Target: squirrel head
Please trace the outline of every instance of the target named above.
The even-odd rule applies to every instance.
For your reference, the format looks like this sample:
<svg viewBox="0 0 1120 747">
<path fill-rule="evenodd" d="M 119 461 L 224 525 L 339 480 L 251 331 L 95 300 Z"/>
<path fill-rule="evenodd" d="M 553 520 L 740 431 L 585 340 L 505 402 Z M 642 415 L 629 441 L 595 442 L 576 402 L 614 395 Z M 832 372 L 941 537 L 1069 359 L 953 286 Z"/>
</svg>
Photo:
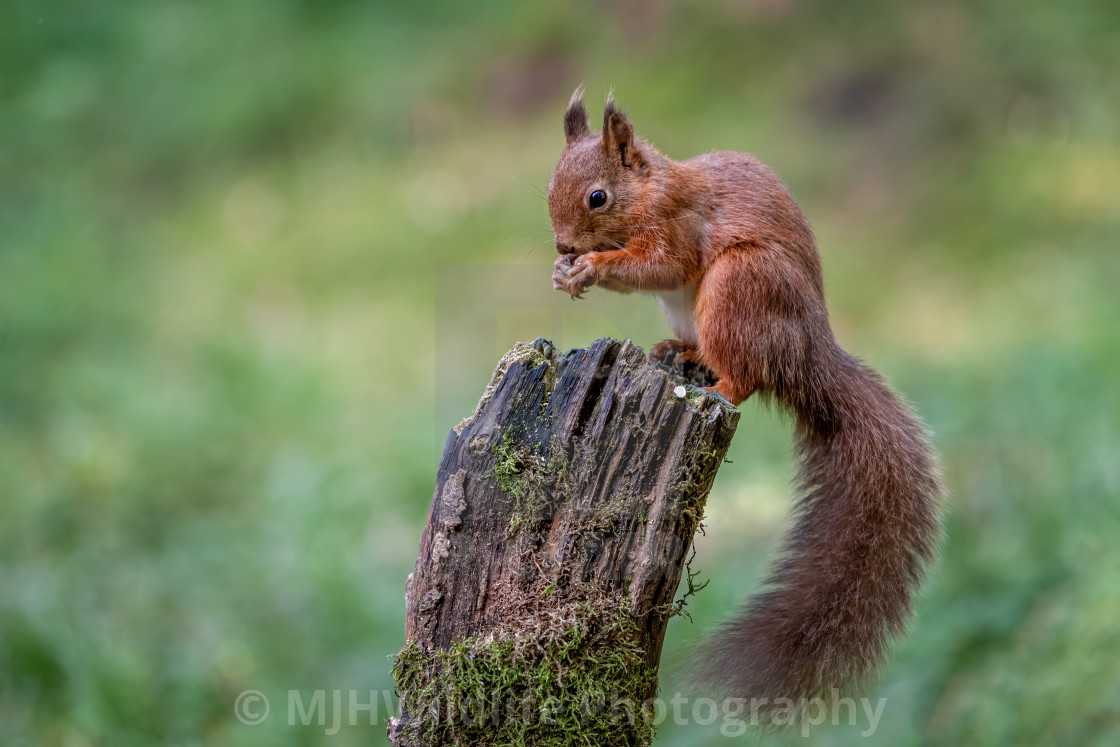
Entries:
<svg viewBox="0 0 1120 747">
<path fill-rule="evenodd" d="M 595 134 L 590 131 L 581 88 L 573 94 L 564 116 L 565 147 L 548 187 L 549 212 L 558 252 L 579 254 L 620 248 L 627 243 L 645 191 L 650 169 L 649 146 L 635 137 L 633 127 L 625 115 L 615 105 L 612 95 L 605 106 L 602 134 Z"/>
</svg>

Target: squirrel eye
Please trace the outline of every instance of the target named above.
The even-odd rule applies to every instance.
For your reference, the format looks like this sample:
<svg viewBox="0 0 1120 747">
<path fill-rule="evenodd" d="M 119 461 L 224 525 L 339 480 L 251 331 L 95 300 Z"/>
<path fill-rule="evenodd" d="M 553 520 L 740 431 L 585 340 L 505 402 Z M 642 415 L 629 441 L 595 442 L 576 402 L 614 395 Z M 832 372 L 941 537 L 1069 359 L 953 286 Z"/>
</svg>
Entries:
<svg viewBox="0 0 1120 747">
<path fill-rule="evenodd" d="M 588 200 L 590 208 L 595 209 L 599 208 L 606 204 L 607 198 L 605 191 L 601 190 L 595 190 L 589 195 Z"/>
</svg>

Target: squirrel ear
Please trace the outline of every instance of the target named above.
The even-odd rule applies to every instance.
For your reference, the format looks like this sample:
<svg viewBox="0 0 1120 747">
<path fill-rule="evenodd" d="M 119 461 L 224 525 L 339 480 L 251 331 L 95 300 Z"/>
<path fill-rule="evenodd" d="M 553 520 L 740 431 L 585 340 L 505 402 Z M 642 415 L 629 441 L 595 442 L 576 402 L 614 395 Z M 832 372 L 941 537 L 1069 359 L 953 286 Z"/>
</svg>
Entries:
<svg viewBox="0 0 1120 747">
<path fill-rule="evenodd" d="M 576 89 L 571 98 L 564 116 L 564 131 L 567 145 L 590 133 L 588 116 L 582 101 L 582 95 L 585 88 L 581 86 Z"/>
<path fill-rule="evenodd" d="M 635 142 L 633 126 L 623 112 L 617 109 L 612 95 L 608 99 L 604 113 L 603 136 L 604 145 L 608 152 L 618 152 L 623 166 L 628 168 L 643 164 L 642 156 Z"/>
</svg>

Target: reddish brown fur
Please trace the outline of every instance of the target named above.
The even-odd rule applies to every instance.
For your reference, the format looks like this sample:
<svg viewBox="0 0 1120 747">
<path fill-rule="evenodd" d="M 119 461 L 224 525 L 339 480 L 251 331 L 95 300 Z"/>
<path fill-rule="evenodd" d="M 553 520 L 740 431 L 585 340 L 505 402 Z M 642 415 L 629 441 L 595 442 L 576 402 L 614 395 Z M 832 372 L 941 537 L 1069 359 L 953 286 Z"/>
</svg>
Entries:
<svg viewBox="0 0 1120 747">
<path fill-rule="evenodd" d="M 676 163 L 636 136 L 627 118 L 608 101 L 602 135 L 591 133 L 578 90 L 565 115 L 566 147 L 549 187 L 549 208 L 559 251 L 553 285 L 577 297 L 592 284 L 623 292 L 634 290 L 663 292 L 696 287 L 691 310 L 695 328 L 671 318 L 677 333 L 719 378 L 715 390 L 737 405 L 757 391 L 793 414 L 800 464 L 797 522 L 769 579 L 769 589 L 748 602 L 740 617 L 726 625 L 706 646 L 702 678 L 739 697 L 805 699 L 867 684 L 883 657 L 890 638 L 903 632 L 925 564 L 933 558 L 940 532 L 939 501 L 942 490 L 923 426 L 879 375 L 842 350 L 834 340 L 826 308 L 819 256 L 809 224 L 782 183 L 771 170 L 748 154 L 719 151 Z M 587 196 L 597 188 L 609 193 L 605 206 L 591 210 Z"/>
</svg>

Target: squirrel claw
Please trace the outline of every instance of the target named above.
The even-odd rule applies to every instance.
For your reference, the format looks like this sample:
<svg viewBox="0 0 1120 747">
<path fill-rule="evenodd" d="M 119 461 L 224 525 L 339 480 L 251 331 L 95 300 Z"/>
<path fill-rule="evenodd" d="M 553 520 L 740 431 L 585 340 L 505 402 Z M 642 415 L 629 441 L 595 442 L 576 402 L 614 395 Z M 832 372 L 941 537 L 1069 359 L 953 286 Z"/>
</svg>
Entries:
<svg viewBox="0 0 1120 747">
<path fill-rule="evenodd" d="M 588 255 L 581 255 L 569 266 L 567 278 L 569 290 L 573 298 L 582 297 L 582 292 L 596 283 L 597 270 Z"/>
<path fill-rule="evenodd" d="M 571 293 L 571 286 L 569 281 L 569 277 L 571 270 L 572 261 L 575 255 L 569 254 L 559 256 L 554 263 L 554 270 L 552 278 L 554 290 L 563 290 Z"/>
<path fill-rule="evenodd" d="M 559 257 L 554 263 L 553 282 L 553 289 L 567 291 L 573 300 L 581 299 L 585 290 L 595 283 L 595 267 L 587 260 L 580 261 L 582 255 L 566 254 Z"/>
</svg>

